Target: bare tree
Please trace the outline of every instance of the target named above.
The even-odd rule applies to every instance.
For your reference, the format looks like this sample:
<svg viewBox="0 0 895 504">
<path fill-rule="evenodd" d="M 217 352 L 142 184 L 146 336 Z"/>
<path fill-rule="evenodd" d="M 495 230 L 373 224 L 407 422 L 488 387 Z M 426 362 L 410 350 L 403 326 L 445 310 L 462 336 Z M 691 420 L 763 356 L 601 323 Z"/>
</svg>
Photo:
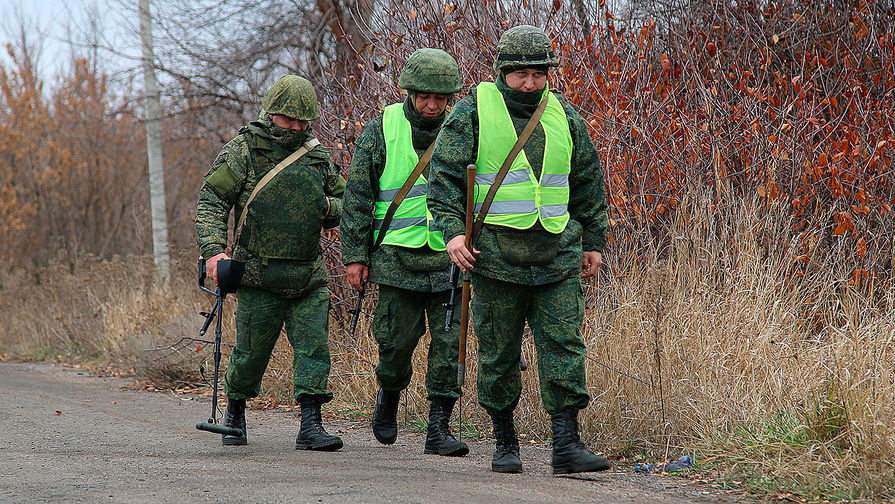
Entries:
<svg viewBox="0 0 895 504">
<path fill-rule="evenodd" d="M 139 0 L 140 17 L 141 44 L 143 59 L 144 89 L 146 117 L 145 125 L 146 129 L 148 165 L 154 257 L 158 278 L 166 283 L 170 280 L 167 228 L 167 217 L 162 154 L 160 93 L 155 76 L 151 21 L 149 6 L 149 0 Z"/>
</svg>

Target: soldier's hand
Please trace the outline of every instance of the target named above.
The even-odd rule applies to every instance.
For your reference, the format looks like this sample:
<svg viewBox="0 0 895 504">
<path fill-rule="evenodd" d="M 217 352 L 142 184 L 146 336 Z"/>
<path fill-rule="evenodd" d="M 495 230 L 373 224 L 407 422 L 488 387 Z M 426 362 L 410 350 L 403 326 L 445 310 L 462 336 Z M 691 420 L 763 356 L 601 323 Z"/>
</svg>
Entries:
<svg viewBox="0 0 895 504">
<path fill-rule="evenodd" d="M 583 254 L 581 278 L 587 278 L 596 275 L 596 274 L 602 265 L 602 254 L 597 251 L 585 251 Z"/>
<path fill-rule="evenodd" d="M 474 256 L 481 253 L 475 247 L 471 253 L 465 246 L 465 235 L 458 235 L 449 241 L 446 245 L 447 251 L 452 262 L 458 266 L 463 272 L 473 269 L 473 264 L 476 260 Z"/>
<path fill-rule="evenodd" d="M 217 279 L 217 264 L 219 260 L 226 259 L 231 259 L 226 253 L 220 253 L 206 260 L 206 269 L 208 277 L 212 280 L 215 286 L 218 284 Z"/>
<path fill-rule="evenodd" d="M 363 290 L 363 287 L 368 277 L 369 270 L 368 266 L 362 263 L 357 262 L 346 265 L 346 271 L 349 283 L 357 290 Z"/>
</svg>

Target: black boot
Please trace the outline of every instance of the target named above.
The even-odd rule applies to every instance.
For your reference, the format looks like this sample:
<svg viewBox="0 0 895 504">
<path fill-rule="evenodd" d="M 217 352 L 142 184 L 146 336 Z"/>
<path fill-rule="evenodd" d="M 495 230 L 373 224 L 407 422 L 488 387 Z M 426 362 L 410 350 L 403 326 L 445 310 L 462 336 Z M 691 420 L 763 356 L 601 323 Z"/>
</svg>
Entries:
<svg viewBox="0 0 895 504">
<path fill-rule="evenodd" d="M 425 445 L 424 454 L 436 454 L 444 456 L 463 456 L 469 453 L 468 446 L 463 442 L 456 439 L 451 433 L 449 427 L 449 420 L 456 399 L 440 397 L 431 400 L 427 437 Z"/>
<path fill-rule="evenodd" d="M 515 429 L 513 420 L 512 411 L 505 414 L 492 416 L 493 428 L 494 434 L 496 441 L 496 449 L 492 458 L 492 471 L 502 473 L 521 473 L 523 469 L 521 460 L 519 455 L 520 451 L 518 439 Z"/>
<path fill-rule="evenodd" d="M 222 445 L 247 445 L 245 410 L 246 400 L 242 399 L 236 400 L 228 398 L 224 421 L 224 426 L 242 430 L 243 436 L 222 435 Z"/>
<path fill-rule="evenodd" d="M 377 395 L 376 403 L 372 421 L 372 429 L 375 437 L 380 443 L 388 445 L 395 443 L 397 435 L 397 423 L 396 418 L 398 406 L 400 398 L 400 391 L 393 392 L 380 389 Z"/>
<path fill-rule="evenodd" d="M 551 415 L 553 431 L 553 443 L 552 458 L 553 474 L 563 474 L 600 471 L 611 468 L 608 460 L 589 451 L 580 440 L 577 421 L 578 409 L 569 408 L 560 413 Z"/>
<path fill-rule="evenodd" d="M 303 450 L 334 451 L 343 447 L 343 441 L 337 436 L 331 435 L 326 432 L 322 426 L 321 411 L 321 405 L 325 402 L 318 397 L 306 397 L 301 400 L 301 426 L 300 431 L 296 439 L 296 449 Z"/>
</svg>

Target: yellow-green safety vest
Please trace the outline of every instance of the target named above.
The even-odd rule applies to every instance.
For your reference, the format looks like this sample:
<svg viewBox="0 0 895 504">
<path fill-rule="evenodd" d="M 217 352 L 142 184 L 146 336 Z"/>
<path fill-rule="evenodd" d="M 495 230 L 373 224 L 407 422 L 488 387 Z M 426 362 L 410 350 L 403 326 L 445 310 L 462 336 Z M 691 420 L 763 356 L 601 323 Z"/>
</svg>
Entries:
<svg viewBox="0 0 895 504">
<path fill-rule="evenodd" d="M 402 103 L 396 103 L 385 108 L 383 115 L 383 130 L 386 146 L 386 164 L 379 181 L 379 189 L 375 203 L 373 229 L 374 235 L 373 240 L 377 240 L 387 210 L 399 190 L 420 160 L 413 147 L 411 126 L 404 114 Z M 442 233 L 434 227 L 432 215 L 427 209 L 426 200 L 428 185 L 426 178 L 421 174 L 395 212 L 382 243 L 410 248 L 417 248 L 427 245 L 433 250 L 442 251 L 446 249 Z"/>
<path fill-rule="evenodd" d="M 566 114 L 561 104 L 547 86 L 544 93 L 549 93 L 547 106 L 539 122 L 545 133 L 545 143 L 540 180 L 536 180 L 524 150 L 520 151 L 496 193 L 484 222 L 517 229 L 528 229 L 540 220 L 543 227 L 551 233 L 558 234 L 564 230 L 568 222 L 569 180 L 573 144 Z M 493 82 L 482 82 L 477 86 L 476 95 L 479 123 L 475 206 L 477 214 L 496 175 L 518 137 L 501 92 Z"/>
</svg>

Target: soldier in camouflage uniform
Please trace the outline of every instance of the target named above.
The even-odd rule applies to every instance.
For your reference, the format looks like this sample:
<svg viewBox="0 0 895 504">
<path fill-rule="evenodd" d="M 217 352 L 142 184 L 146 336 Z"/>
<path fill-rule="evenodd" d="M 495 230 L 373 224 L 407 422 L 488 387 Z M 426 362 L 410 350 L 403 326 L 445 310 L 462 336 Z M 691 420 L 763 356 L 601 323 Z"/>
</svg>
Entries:
<svg viewBox="0 0 895 504">
<path fill-rule="evenodd" d="M 533 26 L 518 26 L 506 31 L 499 40 L 494 68 L 497 74 L 496 82 L 484 82 L 454 107 L 439 135 L 433 158 L 428 203 L 438 228 L 443 231 L 450 258 L 465 271 L 472 270 L 472 318 L 478 341 L 478 400 L 492 418 L 497 446 L 492 461 L 493 472 L 522 472 L 513 414 L 521 393 L 520 353 L 525 321 L 533 330 L 543 405 L 552 418 L 553 436 L 552 464 L 554 473 L 573 473 L 608 469 L 608 460 L 590 452 L 579 440 L 577 414 L 590 402 L 585 381 L 585 347 L 581 334 L 585 306 L 580 279 L 595 275 L 602 262 L 607 218 L 602 174 L 597 153 L 582 117 L 560 95 L 547 89 L 548 68 L 558 65 L 550 41 L 543 31 Z M 472 252 L 464 247 L 466 165 L 477 164 L 475 209 L 479 210 L 498 169 L 542 100 L 547 99 L 547 108 L 498 190 Z"/>
<path fill-rule="evenodd" d="M 319 145 L 308 123 L 319 118 L 316 95 L 310 82 L 298 76 L 288 75 L 279 79 L 264 96 L 259 118 L 241 129 L 214 160 L 200 191 L 197 214 L 197 240 L 211 280 L 217 281 L 217 261 L 230 258 L 226 253 L 229 213 L 232 208 L 238 217 L 246 213 L 244 225 L 233 247 L 233 259 L 245 262 L 245 273 L 237 293 L 236 328 L 237 339 L 225 375 L 225 392 L 228 398 L 225 425 L 245 430 L 245 400 L 259 394 L 262 377 L 283 326 L 294 351 L 293 370 L 294 395 L 301 408 L 301 425 L 295 449 L 336 450 L 342 447 L 341 438 L 326 433 L 321 424 L 321 405 L 333 399 L 326 387 L 331 364 L 328 343 L 328 313 L 330 302 L 327 286 L 328 277 L 319 243 L 321 227 L 331 228 L 339 224 L 345 182 L 325 147 Z M 268 181 L 257 193 L 246 210 L 246 203 L 262 177 L 300 148 L 311 149 Z M 224 435 L 223 445 L 245 445 L 247 438 Z"/>
<path fill-rule="evenodd" d="M 456 378 L 458 361 L 459 323 L 447 332 L 444 327 L 450 284 L 448 269 L 450 265 L 441 232 L 430 229 L 431 219 L 426 217 L 427 165 L 395 213 L 380 247 L 372 250 L 381 230 L 386 210 L 425 152 L 433 143 L 444 119 L 447 102 L 461 87 L 458 65 L 449 54 L 441 50 L 425 48 L 415 51 L 409 58 L 399 77 L 398 85 L 409 93 L 406 101 L 387 106 L 384 113 L 367 124 L 357 142 L 350 169 L 341 226 L 342 253 L 350 284 L 362 290 L 366 280 L 379 283 L 379 300 L 374 313 L 373 332 L 379 347 L 379 361 L 376 371 L 379 387 L 372 423 L 374 436 L 380 443 L 393 444 L 397 435 L 396 413 L 401 392 L 409 385 L 412 373 L 411 357 L 429 322 L 430 341 L 426 378 L 426 385 L 431 406 L 424 453 L 452 456 L 468 454 L 468 446 L 451 435 L 448 424 L 453 407 L 460 393 Z"/>
</svg>

